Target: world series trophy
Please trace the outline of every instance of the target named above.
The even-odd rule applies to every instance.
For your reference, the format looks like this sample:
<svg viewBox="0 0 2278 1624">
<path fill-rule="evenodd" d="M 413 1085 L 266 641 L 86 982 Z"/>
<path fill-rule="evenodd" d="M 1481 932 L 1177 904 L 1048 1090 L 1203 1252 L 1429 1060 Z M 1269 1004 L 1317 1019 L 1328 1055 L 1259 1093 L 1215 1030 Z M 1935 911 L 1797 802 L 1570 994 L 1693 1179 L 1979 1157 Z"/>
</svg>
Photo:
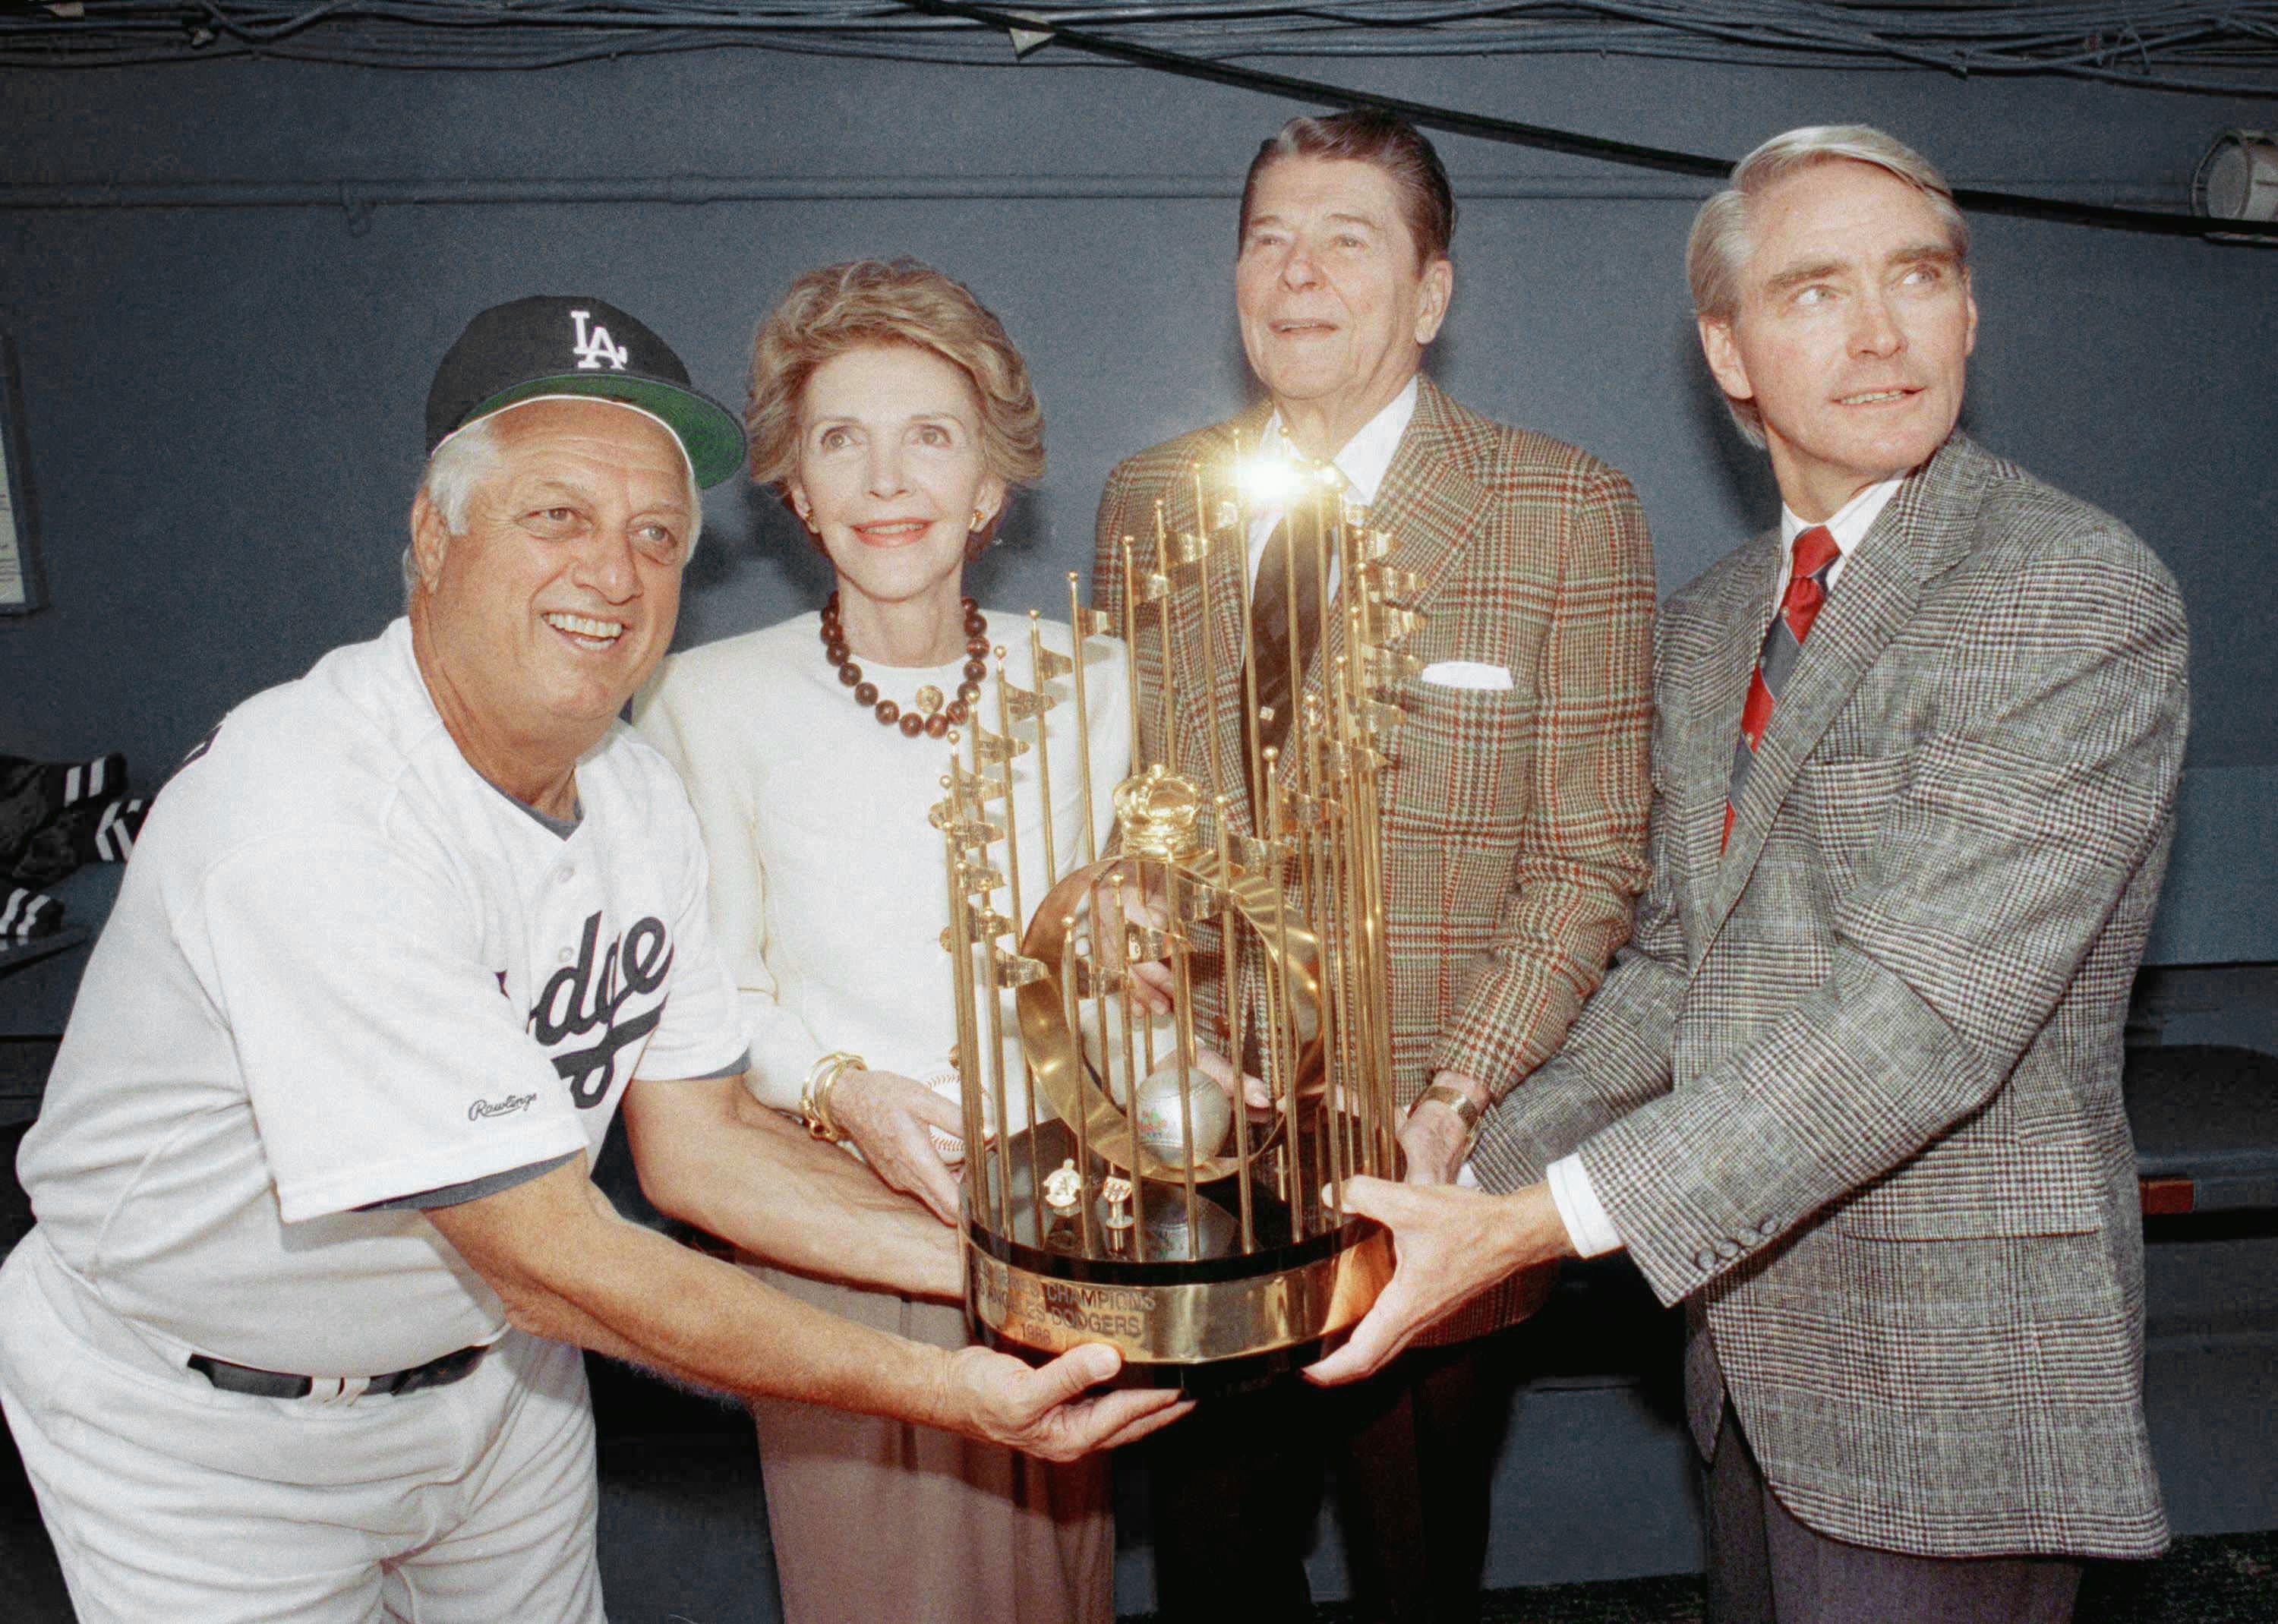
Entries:
<svg viewBox="0 0 2278 1624">
<path fill-rule="evenodd" d="M 976 713 L 931 815 L 944 843 L 965 1151 L 962 1186 L 969 1320 L 989 1346 L 1049 1355 L 1089 1340 L 1119 1347 L 1129 1382 L 1208 1391 L 1254 1384 L 1340 1344 L 1391 1275 L 1386 1232 L 1338 1208 L 1342 1179 L 1398 1174 L 1383 895 L 1380 788 L 1401 711 L 1382 696 L 1416 667 L 1397 647 L 1422 621 L 1399 603 L 1418 583 L 1385 562 L 1390 539 L 1338 493 L 1332 473 L 1274 465 L 1219 482 L 1194 469 L 1198 532 L 1168 534 L 1158 504 L 1152 538 L 1121 541 L 1121 625 L 1082 605 L 1069 576 L 1074 659 L 1045 649 L 1031 619 L 1031 690 L 1006 682 L 1000 647 L 994 721 Z M 1216 572 L 1250 625 L 1249 499 L 1270 478 L 1290 527 L 1283 587 L 1317 595 L 1320 672 L 1278 746 L 1258 695 L 1256 639 L 1242 639 L 1242 746 L 1173 738 L 1173 688 L 1182 681 L 1215 692 L 1211 558 L 1225 548 L 1244 567 Z M 1126 644 L 1135 733 L 1143 700 L 1155 705 L 1157 753 L 1114 787 L 1092 783 L 1085 642 L 1119 633 Z M 1084 822 L 1081 853 L 1052 850 L 1051 744 L 1041 718 L 1061 702 L 1074 703 Z M 1171 1015 L 1150 1018 L 1127 993 L 1137 966 L 1173 987 Z M 1021 849 L 1041 839 L 1046 891 L 1031 912 L 1021 894 Z M 1200 590 L 1202 636 L 1181 633 L 1172 595 L 1191 583 Z M 1234 1099 L 1232 1064 L 1263 1078 L 1269 1109 Z M 1115 827 L 1109 852 L 1094 849 L 1096 796 L 1112 794 Z M 1154 642 L 1161 680 L 1144 696 L 1138 675 L 1141 638 Z M 1012 991 L 1022 1061 L 1008 1064 L 1003 989 Z M 1300 614 L 1289 614 L 1288 672 L 1305 671 Z M 1232 826 L 1235 797 L 1257 810 L 1248 834 Z M 1198 1031 L 1197 991 L 1218 1010 L 1216 1026 Z M 1033 770 L 1018 788 L 1013 762 L 1034 751 Z"/>
</svg>

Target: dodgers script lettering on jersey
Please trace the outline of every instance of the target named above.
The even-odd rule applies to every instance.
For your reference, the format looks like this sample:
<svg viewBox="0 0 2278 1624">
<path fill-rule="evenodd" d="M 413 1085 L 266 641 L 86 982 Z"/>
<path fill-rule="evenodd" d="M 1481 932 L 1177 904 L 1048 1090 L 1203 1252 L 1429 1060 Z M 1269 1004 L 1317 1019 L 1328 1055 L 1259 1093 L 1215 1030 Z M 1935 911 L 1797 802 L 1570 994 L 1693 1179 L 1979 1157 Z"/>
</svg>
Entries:
<svg viewBox="0 0 2278 1624">
<path fill-rule="evenodd" d="M 615 1079 L 617 1055 L 643 1042 L 660 1023 L 666 998 L 660 996 L 644 1009 L 627 1008 L 664 987 L 675 956 L 666 926 L 657 917 L 645 917 L 605 948 L 599 947 L 603 916 L 597 910 L 585 919 L 576 959 L 551 975 L 530 1010 L 525 1025 L 548 1056 L 578 1107 L 589 1109 L 605 1102 Z M 586 1040 L 574 1047 L 563 1047 L 575 1040 Z"/>
</svg>

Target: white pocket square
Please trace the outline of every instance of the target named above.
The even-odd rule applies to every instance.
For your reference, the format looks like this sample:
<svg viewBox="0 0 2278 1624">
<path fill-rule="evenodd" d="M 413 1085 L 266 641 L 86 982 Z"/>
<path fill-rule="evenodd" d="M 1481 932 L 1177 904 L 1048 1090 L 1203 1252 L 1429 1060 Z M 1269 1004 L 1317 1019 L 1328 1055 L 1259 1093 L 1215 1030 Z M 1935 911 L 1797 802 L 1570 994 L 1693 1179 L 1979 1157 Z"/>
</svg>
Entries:
<svg viewBox="0 0 2278 1624">
<path fill-rule="evenodd" d="M 1419 673 L 1419 680 L 1427 684 L 1447 688 L 1487 690 L 1509 690 L 1514 686 L 1510 672 L 1505 667 L 1486 663 L 1464 660 L 1449 660 L 1428 665 Z"/>
</svg>

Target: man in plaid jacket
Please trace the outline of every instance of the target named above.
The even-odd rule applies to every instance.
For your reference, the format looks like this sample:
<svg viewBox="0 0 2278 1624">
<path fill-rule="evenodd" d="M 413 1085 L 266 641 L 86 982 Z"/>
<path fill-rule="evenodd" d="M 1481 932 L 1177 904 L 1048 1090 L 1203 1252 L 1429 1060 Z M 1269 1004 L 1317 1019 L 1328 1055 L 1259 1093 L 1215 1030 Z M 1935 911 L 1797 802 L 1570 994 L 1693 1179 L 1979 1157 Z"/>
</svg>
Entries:
<svg viewBox="0 0 2278 1624">
<path fill-rule="evenodd" d="M 1643 877 L 1653 591 L 1650 540 L 1624 477 L 1579 450 L 1466 410 L 1419 373 L 1449 303 L 1454 203 L 1436 154 L 1412 127 L 1378 114 L 1296 119 L 1262 148 L 1245 187 L 1235 292 L 1246 351 L 1270 399 L 1238 417 L 1135 455 L 1113 470 L 1100 508 L 1097 601 L 1120 616 L 1123 538 L 1152 553 L 1158 504 L 1171 534 L 1196 530 L 1196 465 L 1221 478 L 1236 456 L 1291 453 L 1331 465 L 1395 545 L 1388 562 L 1419 577 L 1424 628 L 1402 646 L 1423 663 L 1397 697 L 1405 712 L 1386 788 L 1385 857 L 1395 1086 L 1409 1114 L 1401 1139 L 1410 1179 L 1447 1183 L 1464 1167 L 1479 1112 L 1552 1052 L 1622 940 Z M 1166 1617 L 1311 1618 L 1301 1559 L 1321 1491 L 1324 1452 L 1335 1458 L 1356 1595 L 1371 1619 L 1456 1618 L 1476 1607 L 1494 1446 L 1517 1379 L 1510 1338 L 1460 1346 L 1531 1312 L 1548 1284 L 1540 1274 L 1485 1296 L 1384 1380 L 1333 1399 L 1299 1385 L 1219 1403 L 1154 1457 L 1158 1602 Z M 1184 655 L 1166 736 L 1160 725 L 1161 645 L 1148 613 L 1136 647 L 1143 751 L 1227 793 L 1235 833 L 1253 829 L 1243 779 L 1242 568 L 1266 582 L 1274 515 L 1255 511 L 1247 556 L 1219 549 L 1208 594 L 1190 583 L 1164 602 Z M 1195 1001 L 1204 1030 L 1222 1029 L 1222 989 L 1202 986 Z M 1197 687 L 1204 636 L 1214 639 L 1215 692 Z M 1304 688 L 1319 692 L 1324 673 L 1309 638 Z"/>
<path fill-rule="evenodd" d="M 1355 1182 L 1348 1204 L 1393 1226 L 1401 1273 L 1350 1344 L 1312 1373 L 1331 1381 L 1366 1370 L 1470 1290 L 1552 1255 L 1625 1248 L 1662 1300 L 1686 1303 L 1688 1420 L 1705 1460 L 1712 1618 L 2054 1620 L 2070 1617 L 2082 1557 L 2154 1554 L 2167 1534 L 2141 1410 L 2143 1257 L 2132 1148 L 2121 1093 L 2122 1018 L 2167 857 L 2186 724 L 2186 628 L 2168 572 L 2119 522 L 2044 484 L 1953 431 L 1976 326 L 1964 223 L 1934 169 L 1890 136 L 1856 126 L 1791 131 L 1752 153 L 1695 223 L 1689 264 L 1706 357 L 1745 431 L 1769 449 L 1785 509 L 1781 527 L 1731 554 L 1670 600 L 1659 629 L 1650 879 L 1628 947 L 1563 1045 L 1485 1125 L 1477 1161 L 1493 1197 Z"/>
</svg>

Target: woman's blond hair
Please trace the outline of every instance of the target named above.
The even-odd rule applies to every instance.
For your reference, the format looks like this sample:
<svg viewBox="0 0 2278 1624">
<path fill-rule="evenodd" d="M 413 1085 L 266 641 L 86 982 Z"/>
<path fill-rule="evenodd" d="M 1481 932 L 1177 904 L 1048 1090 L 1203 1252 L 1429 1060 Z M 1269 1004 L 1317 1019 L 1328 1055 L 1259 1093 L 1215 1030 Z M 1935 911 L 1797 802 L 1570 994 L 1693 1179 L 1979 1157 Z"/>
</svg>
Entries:
<svg viewBox="0 0 2278 1624">
<path fill-rule="evenodd" d="M 1043 416 L 1024 362 L 998 319 L 962 284 L 912 258 L 859 260 L 814 270 L 799 278 L 758 329 L 753 343 L 749 397 L 745 415 L 751 477 L 784 495 L 798 467 L 804 390 L 817 368 L 839 355 L 865 347 L 901 345 L 941 357 L 966 374 L 981 408 L 980 439 L 986 468 L 1009 488 L 1032 484 L 1045 472 Z"/>
</svg>

